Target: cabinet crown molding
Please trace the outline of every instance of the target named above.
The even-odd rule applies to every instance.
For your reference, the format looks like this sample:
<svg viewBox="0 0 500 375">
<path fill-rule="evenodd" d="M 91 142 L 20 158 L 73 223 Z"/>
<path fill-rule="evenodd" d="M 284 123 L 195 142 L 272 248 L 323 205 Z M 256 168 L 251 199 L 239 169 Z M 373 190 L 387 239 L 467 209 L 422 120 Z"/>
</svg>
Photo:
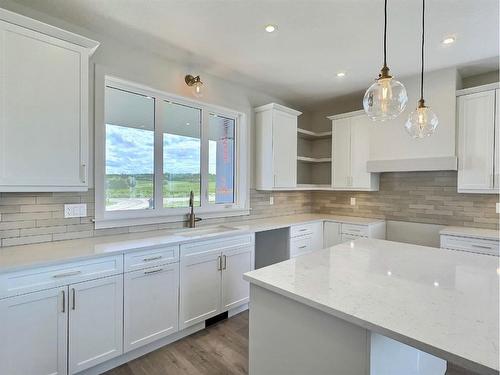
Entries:
<svg viewBox="0 0 500 375">
<path fill-rule="evenodd" d="M 100 42 L 85 37 L 42 22 L 4 9 L 0 8 L 0 20 L 9 23 L 19 26 L 53 37 L 57 38 L 81 47 L 88 50 L 88 55 L 91 56 L 99 46 Z"/>
<path fill-rule="evenodd" d="M 279 104 L 275 103 L 270 103 L 265 105 L 254 108 L 254 110 L 257 114 L 257 112 L 261 112 L 272 109 L 287 113 L 293 116 L 299 116 L 303 113 L 302 112 L 295 110 Z"/>
</svg>

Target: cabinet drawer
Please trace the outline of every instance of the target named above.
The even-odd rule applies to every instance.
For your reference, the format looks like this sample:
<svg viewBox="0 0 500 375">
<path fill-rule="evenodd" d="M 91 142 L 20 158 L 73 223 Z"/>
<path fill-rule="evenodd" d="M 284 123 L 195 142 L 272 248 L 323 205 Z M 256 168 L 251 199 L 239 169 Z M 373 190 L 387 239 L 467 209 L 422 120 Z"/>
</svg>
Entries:
<svg viewBox="0 0 500 375">
<path fill-rule="evenodd" d="M 342 229 L 342 234 L 348 234 L 356 236 L 367 237 L 368 237 L 369 234 L 368 227 L 364 225 L 348 224 L 344 224 L 343 222 L 342 226 L 341 231 Z"/>
<path fill-rule="evenodd" d="M 291 239 L 290 244 L 290 258 L 291 258 L 308 253 L 314 250 L 312 246 L 313 244 L 313 239 L 312 235 L 307 235 L 303 236 Z"/>
<path fill-rule="evenodd" d="M 27 293 L 29 292 L 47 289 L 84 281 L 118 274 L 123 272 L 123 255 L 102 257 L 84 261 L 69 263 L 26 270 L 3 274 L 0 274 L 0 298 Z"/>
<path fill-rule="evenodd" d="M 290 236 L 291 238 L 305 235 L 318 234 L 322 232 L 323 223 L 321 222 L 315 222 L 317 223 L 312 223 L 299 225 L 295 225 L 290 228 Z"/>
<path fill-rule="evenodd" d="M 344 242 L 351 241 L 363 238 L 367 238 L 365 237 L 356 235 L 348 234 L 343 233 L 341 236 L 341 241 Z"/>
<path fill-rule="evenodd" d="M 179 246 L 174 246 L 164 247 L 142 251 L 125 254 L 124 259 L 124 264 L 125 272 L 143 269 L 145 268 L 177 262 L 179 259 Z"/>
<path fill-rule="evenodd" d="M 214 250 L 223 250 L 227 248 L 240 247 L 249 246 L 254 244 L 254 237 L 253 233 L 248 235 L 244 235 L 219 239 L 202 241 L 186 244 L 180 245 L 180 254 L 181 258 L 188 256 L 196 255 L 200 255 L 204 253 L 211 252 Z"/>
<path fill-rule="evenodd" d="M 441 237 L 441 248 L 456 250 L 466 251 L 483 254 L 500 256 L 500 245 L 499 241 L 492 240 L 480 239 L 462 237 L 443 235 Z"/>
</svg>

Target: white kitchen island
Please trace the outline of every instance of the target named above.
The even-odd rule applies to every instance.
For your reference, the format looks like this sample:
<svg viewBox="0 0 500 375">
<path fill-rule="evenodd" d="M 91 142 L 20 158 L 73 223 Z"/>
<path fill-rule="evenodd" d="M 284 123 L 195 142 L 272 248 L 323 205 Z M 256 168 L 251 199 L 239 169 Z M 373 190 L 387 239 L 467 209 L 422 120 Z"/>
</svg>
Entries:
<svg viewBox="0 0 500 375">
<path fill-rule="evenodd" d="M 499 374 L 499 261 L 498 257 L 378 240 L 361 239 L 332 247 L 247 273 L 244 278 L 251 283 L 250 306 L 250 375 L 306 374 L 353 375 L 382 375 L 445 374 L 447 361 L 481 374 Z"/>
</svg>

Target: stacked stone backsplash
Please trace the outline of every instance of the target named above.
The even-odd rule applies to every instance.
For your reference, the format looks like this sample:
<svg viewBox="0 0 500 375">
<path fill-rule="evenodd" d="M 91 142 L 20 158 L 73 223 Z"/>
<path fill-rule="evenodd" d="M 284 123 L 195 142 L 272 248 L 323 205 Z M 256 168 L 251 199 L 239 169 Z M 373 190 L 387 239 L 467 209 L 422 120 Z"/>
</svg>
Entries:
<svg viewBox="0 0 500 375">
<path fill-rule="evenodd" d="M 266 192 L 251 190 L 250 197 L 251 214 L 247 216 L 202 220 L 199 225 L 205 225 L 313 212 L 353 216 L 371 217 L 402 221 L 499 229 L 499 217 L 494 207 L 500 197 L 494 194 L 457 194 L 457 172 L 406 172 L 404 173 L 383 173 L 380 177 L 380 190 L 376 192 L 342 192 L 338 191 L 314 192 L 297 191 L 279 192 Z M 7 246 L 118 234 L 182 227 L 184 223 L 166 223 L 95 230 L 92 221 L 94 214 L 94 190 L 83 193 L 0 193 L 0 236 L 1 246 Z M 83 218 L 74 218 L 66 219 L 62 216 L 64 203 L 86 203 L 88 216 Z M 350 197 L 356 197 L 356 206 L 350 206 Z M 274 205 L 269 204 L 270 195 L 274 197 Z"/>
<path fill-rule="evenodd" d="M 496 212 L 496 204 L 500 197 L 496 194 L 457 194 L 457 172 L 449 171 L 439 171 L 437 172 L 416 172 L 384 173 L 380 174 L 380 190 L 376 192 L 314 192 L 312 196 L 315 212 L 378 218 L 390 220 L 437 224 L 499 229 L 499 216 Z M 350 206 L 350 197 L 356 198 L 356 206 Z"/>
<path fill-rule="evenodd" d="M 135 226 L 105 229 L 95 229 L 92 220 L 94 216 L 94 190 L 82 193 L 0 193 L 0 246 L 7 246 L 100 236 L 104 235 L 119 234 L 154 230 L 158 229 L 179 228 L 185 226 L 182 222 Z M 270 217 L 280 215 L 290 215 L 311 212 L 311 204 L 312 200 L 310 192 L 259 192 L 251 189 L 250 200 L 252 209 L 250 215 L 223 219 L 216 219 L 204 220 L 199 223 L 200 226 L 218 223 L 230 223 L 236 221 Z M 71 203 L 87 203 L 87 217 L 64 219 L 63 205 Z M 268 205 L 271 194 L 274 198 L 274 205 Z"/>
</svg>

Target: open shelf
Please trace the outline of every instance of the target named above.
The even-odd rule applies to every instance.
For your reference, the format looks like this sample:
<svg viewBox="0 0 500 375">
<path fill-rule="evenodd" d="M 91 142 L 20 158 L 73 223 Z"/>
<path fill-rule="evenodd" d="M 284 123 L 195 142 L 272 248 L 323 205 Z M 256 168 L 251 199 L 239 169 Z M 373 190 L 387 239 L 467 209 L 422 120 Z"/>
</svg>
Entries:
<svg viewBox="0 0 500 375">
<path fill-rule="evenodd" d="M 331 131 L 323 132 L 314 132 L 309 130 L 297 128 L 297 132 L 299 137 L 301 138 L 308 139 L 316 139 L 331 138 L 332 134 L 332 132 Z"/>
<path fill-rule="evenodd" d="M 322 163 L 331 162 L 332 160 L 332 158 L 317 158 L 301 156 L 298 156 L 297 159 L 299 161 L 311 163 Z"/>
</svg>

